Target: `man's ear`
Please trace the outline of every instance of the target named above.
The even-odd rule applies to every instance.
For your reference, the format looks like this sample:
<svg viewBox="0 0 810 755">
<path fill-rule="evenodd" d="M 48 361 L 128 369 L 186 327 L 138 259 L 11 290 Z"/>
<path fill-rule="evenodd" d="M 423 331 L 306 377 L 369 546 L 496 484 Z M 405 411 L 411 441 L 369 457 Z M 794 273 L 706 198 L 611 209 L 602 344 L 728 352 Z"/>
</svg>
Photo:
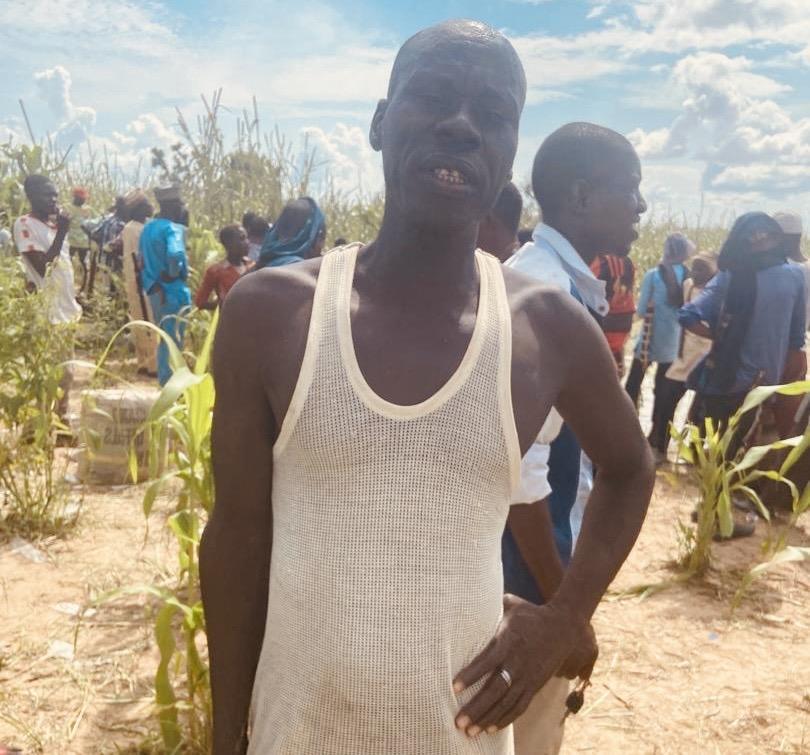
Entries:
<svg viewBox="0 0 810 755">
<path fill-rule="evenodd" d="M 382 147 L 382 127 L 383 121 L 388 105 L 388 99 L 381 99 L 379 101 L 370 126 L 369 138 L 370 144 L 374 151 L 381 151 Z"/>
</svg>

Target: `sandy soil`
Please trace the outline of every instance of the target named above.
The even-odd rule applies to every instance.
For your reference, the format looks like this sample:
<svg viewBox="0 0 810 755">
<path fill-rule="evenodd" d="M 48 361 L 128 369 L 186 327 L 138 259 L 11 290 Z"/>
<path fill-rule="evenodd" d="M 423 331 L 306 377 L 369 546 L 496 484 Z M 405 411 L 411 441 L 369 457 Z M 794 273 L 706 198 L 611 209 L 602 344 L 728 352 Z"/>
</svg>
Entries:
<svg viewBox="0 0 810 755">
<path fill-rule="evenodd" d="M 810 752 L 810 607 L 805 599 L 810 580 L 806 564 L 781 566 L 752 588 L 736 613 L 729 607 L 743 567 L 757 560 L 761 538 L 717 547 L 717 571 L 705 586 L 676 586 L 643 599 L 619 597 L 618 591 L 671 577 L 666 563 L 677 554 L 677 518 L 685 521 L 692 502 L 691 489 L 676 471 L 661 473 L 651 511 L 638 545 L 595 618 L 602 654 L 582 713 L 568 720 L 565 752 L 630 753 L 725 753 Z M 152 737 L 150 682 L 155 656 L 149 601 L 132 595 L 98 606 L 96 614 L 79 618 L 62 613 L 71 603 L 82 606 L 113 590 L 158 580 L 171 565 L 170 543 L 160 526 L 170 507 L 165 499 L 153 516 L 148 537 L 140 508 L 140 488 L 84 490 L 84 508 L 78 528 L 66 539 L 37 544 L 45 560 L 38 564 L 7 542 L 0 553 L 0 603 L 4 622 L 0 634 L 0 741 L 44 753 L 104 753 L 129 748 Z M 791 541 L 804 544 L 810 540 L 805 530 L 793 530 Z"/>
</svg>

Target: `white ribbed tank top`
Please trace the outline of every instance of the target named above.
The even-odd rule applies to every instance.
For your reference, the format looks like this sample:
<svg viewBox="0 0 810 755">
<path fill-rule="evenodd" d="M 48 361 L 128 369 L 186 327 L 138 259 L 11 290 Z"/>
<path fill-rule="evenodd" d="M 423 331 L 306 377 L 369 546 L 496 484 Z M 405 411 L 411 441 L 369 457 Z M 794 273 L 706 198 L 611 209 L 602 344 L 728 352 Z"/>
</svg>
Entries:
<svg viewBox="0 0 810 755">
<path fill-rule="evenodd" d="M 414 406 L 400 406 L 380 398 L 365 381 L 357 363 L 351 331 L 350 302 L 358 245 L 334 251 L 324 257 L 317 282 L 306 349 L 296 388 L 274 450 L 272 555 L 266 629 L 253 689 L 249 754 L 254 755 L 411 755 L 512 754 L 512 729 L 470 740 L 455 728 L 454 716 L 480 685 L 456 697 L 451 680 L 491 640 L 502 613 L 501 539 L 512 493 L 519 480 L 520 454 L 511 401 L 511 320 L 500 265 L 494 257 L 476 252 L 480 294 L 476 324 L 466 352 L 454 375 L 433 396 Z"/>
</svg>

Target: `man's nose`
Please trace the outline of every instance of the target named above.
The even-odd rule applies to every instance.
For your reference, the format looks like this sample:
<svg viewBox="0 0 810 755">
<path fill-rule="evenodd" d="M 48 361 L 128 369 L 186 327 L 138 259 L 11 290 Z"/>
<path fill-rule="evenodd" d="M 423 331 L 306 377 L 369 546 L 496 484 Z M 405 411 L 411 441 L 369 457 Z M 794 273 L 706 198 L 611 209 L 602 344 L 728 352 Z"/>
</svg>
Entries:
<svg viewBox="0 0 810 755">
<path fill-rule="evenodd" d="M 481 144 L 481 137 L 467 105 L 463 105 L 440 121 L 437 127 L 437 132 L 440 138 L 445 141 L 447 145 L 458 151 L 471 151 L 478 148 Z"/>
<path fill-rule="evenodd" d="M 645 214 L 648 208 L 646 201 L 640 191 L 639 191 L 637 195 L 637 211 L 639 215 Z"/>
</svg>

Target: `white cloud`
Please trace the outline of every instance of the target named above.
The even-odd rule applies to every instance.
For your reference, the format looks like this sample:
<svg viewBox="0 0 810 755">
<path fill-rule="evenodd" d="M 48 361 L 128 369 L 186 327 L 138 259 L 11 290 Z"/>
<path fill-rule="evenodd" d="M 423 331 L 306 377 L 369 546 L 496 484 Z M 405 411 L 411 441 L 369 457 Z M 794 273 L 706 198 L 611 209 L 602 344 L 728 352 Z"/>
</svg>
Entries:
<svg viewBox="0 0 810 755">
<path fill-rule="evenodd" d="M 136 3 L 129 0 L 72 0 L 68 3 L 58 0 L 3 0 L 3 31 L 11 51 L 20 45 L 35 49 L 51 49 L 72 50 L 79 54 L 93 54 L 96 50 L 115 49 L 119 54 L 132 54 L 150 57 L 169 53 L 177 40 L 175 33 L 162 20 L 171 16 L 166 6 L 152 2 Z"/>
<path fill-rule="evenodd" d="M 295 102 L 371 102 L 385 95 L 388 78 L 396 51 L 392 48 L 370 47 L 342 47 L 327 55 L 294 56 L 274 66 L 263 88 L 267 97 L 272 101 Z"/>
<path fill-rule="evenodd" d="M 581 37 L 564 38 L 541 35 L 524 35 L 520 36 L 510 36 L 510 40 L 521 58 L 527 76 L 527 105 L 536 105 L 550 100 L 573 96 L 572 91 L 560 92 L 563 87 L 573 89 L 578 85 L 593 81 L 605 76 L 626 71 L 630 66 L 627 60 L 590 47 Z"/>
<path fill-rule="evenodd" d="M 23 138 L 22 131 L 7 123 L 0 123 L 0 144 L 5 144 L 9 142 L 20 143 L 24 141 Z"/>
<path fill-rule="evenodd" d="M 639 128 L 628 135 L 643 158 L 688 158 L 704 161 L 703 185 L 707 189 L 719 192 L 758 192 L 775 195 L 796 191 L 810 191 L 810 118 L 794 118 L 774 98 L 789 91 L 789 87 L 751 71 L 752 65 L 745 57 L 731 58 L 718 53 L 700 53 L 683 58 L 675 67 L 672 76 L 675 85 L 686 92 L 681 112 L 669 127 L 645 131 Z"/>
<path fill-rule="evenodd" d="M 675 50 L 698 49 L 723 49 L 736 45 L 757 42 L 770 42 L 806 44 L 808 28 L 806 0 L 643 0 L 633 3 L 633 12 L 645 34 L 636 41 L 639 49 Z"/>
<path fill-rule="evenodd" d="M 382 189 L 382 172 L 380 156 L 369 146 L 367 130 L 341 123 L 337 123 L 334 129 L 328 132 L 318 127 L 305 127 L 302 132 L 308 146 L 316 150 L 317 157 L 325 163 L 326 173 L 338 190 L 349 192 L 358 190 L 366 192 Z"/>
<path fill-rule="evenodd" d="M 64 149 L 83 143 L 92 131 L 96 121 L 96 112 L 92 107 L 74 105 L 71 92 L 72 80 L 70 72 L 61 65 L 33 74 L 39 96 L 44 100 L 52 114 L 57 119 L 58 124 L 53 134 L 56 144 Z"/>
</svg>

